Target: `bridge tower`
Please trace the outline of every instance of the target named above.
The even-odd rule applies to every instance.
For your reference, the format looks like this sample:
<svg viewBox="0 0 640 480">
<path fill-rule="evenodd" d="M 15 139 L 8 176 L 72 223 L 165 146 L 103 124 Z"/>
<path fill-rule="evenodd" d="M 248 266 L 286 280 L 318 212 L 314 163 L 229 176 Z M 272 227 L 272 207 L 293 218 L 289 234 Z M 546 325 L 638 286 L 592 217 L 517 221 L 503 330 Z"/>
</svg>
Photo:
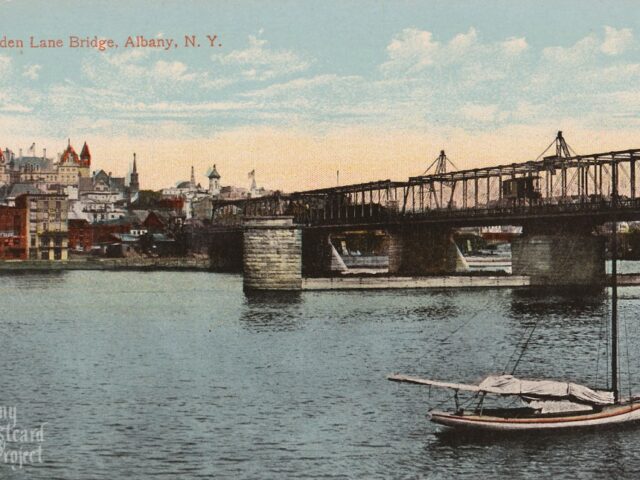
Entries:
<svg viewBox="0 0 640 480">
<path fill-rule="evenodd" d="M 433 168 L 435 175 L 443 174 L 447 173 L 447 165 L 449 164 L 455 169 L 453 170 L 458 170 L 454 163 L 446 156 L 445 150 L 441 150 L 439 155 L 429 166 L 422 175 L 427 175 Z"/>
</svg>

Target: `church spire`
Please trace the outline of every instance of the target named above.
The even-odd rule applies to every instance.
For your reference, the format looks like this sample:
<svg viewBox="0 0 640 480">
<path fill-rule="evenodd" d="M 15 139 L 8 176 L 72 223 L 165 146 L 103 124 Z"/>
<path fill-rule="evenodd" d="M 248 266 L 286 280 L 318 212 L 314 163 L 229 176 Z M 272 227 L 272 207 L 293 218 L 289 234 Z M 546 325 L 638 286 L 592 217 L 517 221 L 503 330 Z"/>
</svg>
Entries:
<svg viewBox="0 0 640 480">
<path fill-rule="evenodd" d="M 130 175 L 130 180 L 129 185 L 130 189 L 130 193 L 132 196 L 138 193 L 140 188 L 139 183 L 139 178 L 137 170 L 137 164 L 136 153 L 133 153 L 133 166 L 132 171 Z"/>
</svg>

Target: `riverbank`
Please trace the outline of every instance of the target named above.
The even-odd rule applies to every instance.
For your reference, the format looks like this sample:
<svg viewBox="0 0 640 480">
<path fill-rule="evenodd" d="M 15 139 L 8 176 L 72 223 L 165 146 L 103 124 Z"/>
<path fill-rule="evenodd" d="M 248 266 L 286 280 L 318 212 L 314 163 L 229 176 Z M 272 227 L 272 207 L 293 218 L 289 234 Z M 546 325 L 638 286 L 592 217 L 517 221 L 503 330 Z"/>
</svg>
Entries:
<svg viewBox="0 0 640 480">
<path fill-rule="evenodd" d="M 185 270 L 189 271 L 196 270 L 210 270 L 210 262 L 207 258 L 177 257 L 163 258 L 104 258 L 72 259 L 64 261 L 31 260 L 19 261 L 0 261 L 0 272 L 37 271 L 82 270 L 113 270 L 118 271 L 122 270 L 141 271 Z"/>
</svg>

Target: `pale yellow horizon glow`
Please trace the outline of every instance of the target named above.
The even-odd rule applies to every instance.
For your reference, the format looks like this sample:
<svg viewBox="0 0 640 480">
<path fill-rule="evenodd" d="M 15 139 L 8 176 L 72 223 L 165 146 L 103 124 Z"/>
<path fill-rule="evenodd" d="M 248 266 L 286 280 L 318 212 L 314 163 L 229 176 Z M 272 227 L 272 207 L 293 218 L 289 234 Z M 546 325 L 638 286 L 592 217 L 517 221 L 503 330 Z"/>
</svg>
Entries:
<svg viewBox="0 0 640 480">
<path fill-rule="evenodd" d="M 579 155 L 640 147 L 640 141 L 632 130 L 587 129 L 568 121 L 560 126 L 515 126 L 498 129 L 492 132 L 471 132 L 460 129 L 433 129 L 421 131 L 388 131 L 369 128 L 348 128 L 317 134 L 293 129 L 247 128 L 220 133 L 211 138 L 191 139 L 109 137 L 76 135 L 70 140 L 79 153 L 84 141 L 88 142 L 92 155 L 92 171 L 102 169 L 116 176 L 128 175 L 136 151 L 141 188 L 157 190 L 189 179 L 191 166 L 195 167 L 196 179 L 205 189 L 209 180 L 205 176 L 214 163 L 222 176 L 221 184 L 248 188 L 250 181 L 246 175 L 255 168 L 257 184 L 266 188 L 286 192 L 336 186 L 336 172 L 340 170 L 340 185 L 380 180 L 405 180 L 410 176 L 421 175 L 443 148 L 460 170 L 492 165 L 516 163 L 534 159 L 549 145 L 558 129 L 562 129 L 568 142 Z M 26 149 L 35 141 L 38 156 L 46 146 L 49 157 L 65 148 L 67 139 L 50 139 L 17 138 L 8 145 L 0 145 L 27 154 Z"/>
</svg>

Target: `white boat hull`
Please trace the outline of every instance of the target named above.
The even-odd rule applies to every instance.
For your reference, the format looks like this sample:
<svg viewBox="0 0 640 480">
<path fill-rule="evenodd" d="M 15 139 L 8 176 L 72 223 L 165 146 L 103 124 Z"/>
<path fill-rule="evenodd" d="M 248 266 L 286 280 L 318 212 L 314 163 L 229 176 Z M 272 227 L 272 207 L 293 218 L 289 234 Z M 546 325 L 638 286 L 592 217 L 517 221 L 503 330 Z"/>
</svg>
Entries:
<svg viewBox="0 0 640 480">
<path fill-rule="evenodd" d="M 512 418 L 476 415 L 460 415 L 436 411 L 430 412 L 431 421 L 440 425 L 452 428 L 479 431 L 524 431 L 594 427 L 600 427 L 610 425 L 640 421 L 640 403 L 627 404 L 604 407 L 600 412 L 591 412 L 568 415 L 536 416 Z"/>
</svg>

